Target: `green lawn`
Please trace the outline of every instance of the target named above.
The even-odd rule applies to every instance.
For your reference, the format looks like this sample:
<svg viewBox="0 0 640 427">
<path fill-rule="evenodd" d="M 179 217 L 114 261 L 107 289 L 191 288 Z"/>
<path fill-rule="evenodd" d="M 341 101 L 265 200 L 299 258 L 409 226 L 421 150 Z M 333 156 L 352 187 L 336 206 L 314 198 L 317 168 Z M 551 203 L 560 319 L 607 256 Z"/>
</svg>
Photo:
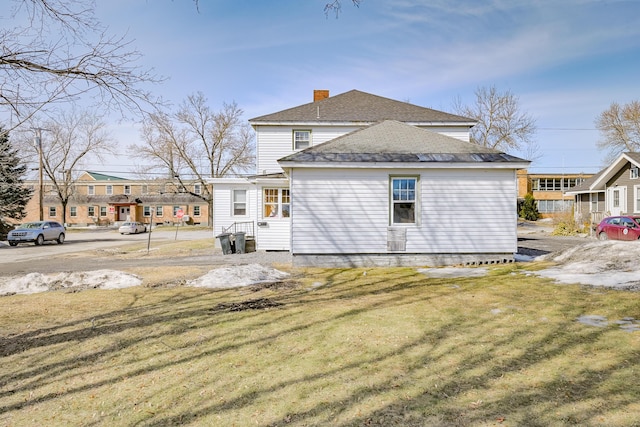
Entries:
<svg viewBox="0 0 640 427">
<path fill-rule="evenodd" d="M 230 290 L 142 287 L 119 290 L 92 290 L 76 293 L 52 292 L 34 295 L 17 295 L 0 298 L 0 426 L 174 426 L 178 425 L 229 426 L 467 426 L 547 426 L 551 425 L 630 426 L 640 423 L 640 332 L 625 332 L 613 321 L 627 317 L 640 318 L 640 294 L 554 284 L 527 274 L 519 264 L 496 266 L 484 278 L 430 279 L 410 268 L 292 270 L 292 280 L 274 285 Z M 575 320 L 582 315 L 602 315 L 611 321 L 606 328 L 587 326 Z"/>
</svg>

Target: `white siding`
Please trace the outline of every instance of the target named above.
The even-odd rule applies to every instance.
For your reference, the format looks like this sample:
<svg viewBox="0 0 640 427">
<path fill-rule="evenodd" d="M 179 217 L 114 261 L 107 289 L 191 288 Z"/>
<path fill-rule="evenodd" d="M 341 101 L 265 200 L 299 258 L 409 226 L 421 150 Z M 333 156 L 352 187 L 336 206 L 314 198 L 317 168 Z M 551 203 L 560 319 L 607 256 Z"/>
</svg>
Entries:
<svg viewBox="0 0 640 427">
<path fill-rule="evenodd" d="M 290 237 L 291 233 L 290 226 L 290 218 L 274 218 L 264 217 L 262 208 L 263 198 L 263 188 L 282 188 L 281 186 L 275 185 L 266 185 L 258 186 L 258 190 L 256 194 L 256 209 L 258 225 L 256 231 L 256 250 L 290 250 Z"/>
<path fill-rule="evenodd" d="M 359 127 L 320 127 L 298 126 L 257 126 L 257 173 L 262 174 L 281 173 L 282 169 L 277 162 L 277 160 L 293 153 L 293 130 L 311 130 L 312 145 L 317 145 L 335 138 L 357 129 Z"/>
<path fill-rule="evenodd" d="M 506 169 L 494 170 L 437 169 L 433 170 L 403 170 L 402 175 L 420 176 L 419 224 L 406 227 L 406 253 L 509 253 L 517 251 L 516 179 L 514 171 Z M 389 175 L 398 175 L 398 170 L 294 169 L 292 176 L 292 250 L 293 254 L 387 253 L 387 233 L 389 226 Z"/>
<path fill-rule="evenodd" d="M 230 226 L 235 222 L 242 222 L 253 221 L 255 228 L 256 210 L 256 186 L 249 183 L 225 183 L 220 180 L 213 185 L 213 195 L 214 199 L 213 204 L 213 230 L 214 236 L 220 234 L 222 230 Z M 232 192 L 236 189 L 242 189 L 247 190 L 247 215 L 243 216 L 233 216 Z"/>
</svg>

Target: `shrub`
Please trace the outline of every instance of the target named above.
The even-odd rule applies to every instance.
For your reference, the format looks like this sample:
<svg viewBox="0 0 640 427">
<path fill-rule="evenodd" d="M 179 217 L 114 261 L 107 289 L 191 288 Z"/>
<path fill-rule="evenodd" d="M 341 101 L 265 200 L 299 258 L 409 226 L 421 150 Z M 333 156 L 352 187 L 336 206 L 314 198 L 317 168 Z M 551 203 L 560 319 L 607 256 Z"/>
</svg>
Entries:
<svg viewBox="0 0 640 427">
<path fill-rule="evenodd" d="M 534 221 L 538 220 L 540 216 L 537 208 L 535 199 L 531 193 L 525 195 L 524 200 L 521 205 L 519 213 L 519 216 L 525 220 Z"/>
</svg>

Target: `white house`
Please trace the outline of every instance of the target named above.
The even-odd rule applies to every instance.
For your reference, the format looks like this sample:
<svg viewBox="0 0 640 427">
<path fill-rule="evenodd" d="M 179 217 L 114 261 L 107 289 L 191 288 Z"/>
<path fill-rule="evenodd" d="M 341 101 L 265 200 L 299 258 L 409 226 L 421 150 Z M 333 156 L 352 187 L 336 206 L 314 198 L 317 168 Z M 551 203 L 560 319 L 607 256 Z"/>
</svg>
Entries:
<svg viewBox="0 0 640 427">
<path fill-rule="evenodd" d="M 517 250 L 516 169 L 528 167 L 529 162 L 469 142 L 469 129 L 476 123 L 470 119 L 353 90 L 330 98 L 327 91 L 314 92 L 314 102 L 250 120 L 257 134 L 257 175 L 246 179 L 214 179 L 214 233 L 249 226 L 254 233 L 257 250 L 287 250 L 292 252 L 296 265 L 438 265 L 465 262 L 494 262 L 512 259 Z"/>
</svg>

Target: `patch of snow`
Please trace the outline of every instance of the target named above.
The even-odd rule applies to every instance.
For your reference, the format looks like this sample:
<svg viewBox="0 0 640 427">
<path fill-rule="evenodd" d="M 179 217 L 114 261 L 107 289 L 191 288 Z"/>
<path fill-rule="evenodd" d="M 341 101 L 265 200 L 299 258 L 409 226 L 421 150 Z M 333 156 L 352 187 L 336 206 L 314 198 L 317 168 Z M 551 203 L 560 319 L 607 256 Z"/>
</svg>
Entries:
<svg viewBox="0 0 640 427">
<path fill-rule="evenodd" d="M 595 241 L 582 245 L 578 245 L 559 254 L 551 254 L 536 258 L 538 260 L 549 260 L 554 262 L 558 265 L 544 270 L 534 272 L 533 274 L 553 279 L 560 283 L 571 284 L 578 283 L 587 285 L 621 289 L 640 289 L 640 265 L 638 261 L 640 254 L 640 242 L 634 241 Z"/>
<path fill-rule="evenodd" d="M 95 270 L 97 271 L 77 272 L 65 272 L 53 274 L 30 273 L 24 276 L 0 278 L 0 295 L 17 294 L 30 294 L 52 290 L 67 289 L 75 289 L 79 290 L 92 288 L 109 289 L 119 289 L 134 286 L 139 286 L 143 281 L 137 276 L 113 270 Z"/>
<path fill-rule="evenodd" d="M 276 282 L 288 277 L 289 274 L 276 269 L 257 264 L 251 264 L 247 265 L 242 265 L 223 267 L 212 270 L 203 276 L 187 282 L 186 286 L 212 288 L 230 288 L 246 286 L 262 283 Z"/>
</svg>

